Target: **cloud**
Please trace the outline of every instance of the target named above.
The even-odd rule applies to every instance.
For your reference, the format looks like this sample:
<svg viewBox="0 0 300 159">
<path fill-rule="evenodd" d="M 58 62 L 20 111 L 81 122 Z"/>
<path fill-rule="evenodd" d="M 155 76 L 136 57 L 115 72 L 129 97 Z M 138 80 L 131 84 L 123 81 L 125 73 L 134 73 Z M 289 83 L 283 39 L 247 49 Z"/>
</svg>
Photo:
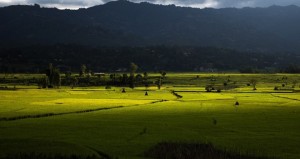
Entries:
<svg viewBox="0 0 300 159">
<path fill-rule="evenodd" d="M 104 1 L 102 0 L 0 0 L 0 6 L 15 5 L 25 5 L 40 4 L 41 6 L 48 7 L 54 7 L 62 9 L 68 8 L 70 9 L 74 9 L 90 7 L 96 5 L 104 4 L 105 3 L 109 1 L 109 0 Z"/>
<path fill-rule="evenodd" d="M 105 3 L 101 0 L 26 0 L 27 2 L 27 4 L 39 4 L 46 7 L 50 7 L 65 8 L 75 9 L 76 8 L 84 8 L 96 5 L 102 4 Z"/>
<path fill-rule="evenodd" d="M 219 3 L 218 0 L 145 0 L 145 1 L 156 4 L 169 5 L 174 4 L 178 6 L 190 7 L 197 8 L 206 8 L 208 7 L 213 8 L 217 8 L 219 7 Z M 137 2 L 142 2 L 142 0 L 137 0 L 139 1 L 134 1 Z"/>
<path fill-rule="evenodd" d="M 26 0 L 0 0 L 0 6 L 13 5 L 22 4 L 26 3 Z"/>
<path fill-rule="evenodd" d="M 139 3 L 140 2 L 150 2 L 150 3 L 166 5 L 174 4 L 178 6 L 181 6 L 197 8 L 208 8 L 206 7 L 214 8 L 235 7 L 239 8 L 244 7 L 267 7 L 273 5 L 283 5 L 281 6 L 290 5 L 296 5 L 300 6 L 300 0 L 130 0 L 130 1 Z M 0 6 L 14 5 L 19 4 L 26 4 L 30 5 L 36 3 L 46 7 L 55 7 L 63 9 L 64 8 L 76 9 L 77 8 L 85 8 L 106 3 L 114 0 L 0 0 Z"/>
<path fill-rule="evenodd" d="M 198 8 L 216 8 L 220 7 L 220 3 L 216 0 L 205 0 L 204 2 L 200 3 L 196 3 L 188 5 L 189 7 Z"/>
<path fill-rule="evenodd" d="M 205 8 L 207 7 L 216 8 L 235 7 L 237 8 L 248 7 L 266 7 L 274 5 L 279 5 L 283 6 L 290 5 L 296 5 L 300 6 L 300 0 L 144 0 L 146 1 L 157 4 L 174 4 L 180 6 L 192 7 L 197 8 Z M 139 3 L 142 0 L 138 0 Z M 136 0 L 131 0 L 134 1 L 138 1 Z"/>
</svg>

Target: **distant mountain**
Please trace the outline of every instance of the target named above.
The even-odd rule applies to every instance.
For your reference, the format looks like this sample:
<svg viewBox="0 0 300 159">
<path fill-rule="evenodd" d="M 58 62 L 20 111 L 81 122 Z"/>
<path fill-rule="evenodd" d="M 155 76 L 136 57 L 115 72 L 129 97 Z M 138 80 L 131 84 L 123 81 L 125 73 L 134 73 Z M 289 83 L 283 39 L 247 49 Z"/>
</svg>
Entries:
<svg viewBox="0 0 300 159">
<path fill-rule="evenodd" d="M 208 46 L 235 49 L 245 51 L 272 52 L 299 52 L 300 48 L 300 8 L 296 6 L 290 6 L 284 7 L 274 6 L 267 8 L 248 8 L 238 9 L 234 8 L 214 9 L 200 9 L 177 7 L 173 5 L 169 6 L 156 5 L 148 3 L 134 3 L 122 0 L 110 2 L 106 4 L 92 7 L 87 9 L 71 10 L 60 10 L 53 8 L 42 8 L 38 5 L 32 6 L 12 6 L 0 8 L 0 46 L 13 46 L 39 44 L 45 44 L 50 45 L 59 43 L 66 44 L 78 44 L 90 46 L 145 46 L 154 45 L 201 46 L 199 47 Z"/>
</svg>

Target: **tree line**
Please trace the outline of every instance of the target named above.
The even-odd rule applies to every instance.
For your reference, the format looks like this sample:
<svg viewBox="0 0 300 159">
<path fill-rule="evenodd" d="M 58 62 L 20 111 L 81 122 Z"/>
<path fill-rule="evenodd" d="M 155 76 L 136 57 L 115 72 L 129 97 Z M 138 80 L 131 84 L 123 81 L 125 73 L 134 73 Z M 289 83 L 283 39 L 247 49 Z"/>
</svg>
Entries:
<svg viewBox="0 0 300 159">
<path fill-rule="evenodd" d="M 59 44 L 55 45 L 37 45 L 9 48 L 0 48 L 0 73 L 43 73 L 45 66 L 52 62 L 62 72 L 70 71 L 71 72 L 77 72 L 82 69 L 77 65 L 84 64 L 91 70 L 98 72 L 123 72 L 129 70 L 127 63 L 134 62 L 139 66 L 139 70 L 144 72 L 165 70 L 175 72 L 200 72 L 239 71 L 243 73 L 276 72 L 281 72 L 296 73 L 300 71 L 300 58 L 297 54 L 279 53 L 270 54 L 255 52 L 243 52 L 235 50 L 220 48 L 209 47 L 175 46 L 120 47 L 104 47 L 94 48 L 77 45 L 68 45 Z"/>
<path fill-rule="evenodd" d="M 45 71 L 44 77 L 37 81 L 39 88 L 58 88 L 61 86 L 69 86 L 73 89 L 76 86 L 98 86 L 105 85 L 108 90 L 113 86 L 120 86 L 134 88 L 137 86 L 145 86 L 146 89 L 151 86 L 157 86 L 158 89 L 160 89 L 162 85 L 167 73 L 164 71 L 159 71 L 160 76 L 152 77 L 150 79 L 148 72 L 140 73 L 136 73 L 139 67 L 135 63 L 131 62 L 129 67 L 130 73 L 113 73 L 109 74 L 101 73 L 95 73 L 89 69 L 85 64 L 81 65 L 79 73 L 72 75 L 72 72 L 65 72 L 64 74 L 60 72 L 60 70 L 51 63 L 50 63 L 48 67 Z M 104 76 L 110 76 L 108 78 Z"/>
</svg>

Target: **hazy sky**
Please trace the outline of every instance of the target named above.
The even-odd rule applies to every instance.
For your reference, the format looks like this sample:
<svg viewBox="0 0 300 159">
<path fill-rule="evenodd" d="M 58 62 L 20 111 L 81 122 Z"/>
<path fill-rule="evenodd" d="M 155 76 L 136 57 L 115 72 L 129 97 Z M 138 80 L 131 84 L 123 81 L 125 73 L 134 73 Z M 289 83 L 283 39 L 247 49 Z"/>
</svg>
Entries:
<svg viewBox="0 0 300 159">
<path fill-rule="evenodd" d="M 282 6 L 291 5 L 296 5 L 300 6 L 300 0 L 131 0 L 129 1 L 136 2 L 141 2 L 145 1 L 157 4 L 163 4 L 165 5 L 170 4 L 174 4 L 180 6 L 185 6 L 199 8 L 211 7 L 215 8 L 234 7 L 265 7 L 273 5 L 284 5 Z M 3 6 L 19 4 L 32 4 L 36 3 L 46 7 L 55 7 L 63 9 L 64 8 L 76 9 L 77 8 L 84 8 L 105 3 L 113 0 L 0 0 L 0 6 Z"/>
</svg>

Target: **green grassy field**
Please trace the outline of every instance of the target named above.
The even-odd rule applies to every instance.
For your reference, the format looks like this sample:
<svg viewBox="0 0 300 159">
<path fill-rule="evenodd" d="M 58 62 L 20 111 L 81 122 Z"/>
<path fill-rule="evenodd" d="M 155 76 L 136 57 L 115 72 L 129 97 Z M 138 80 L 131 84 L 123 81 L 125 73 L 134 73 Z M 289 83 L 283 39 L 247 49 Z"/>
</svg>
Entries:
<svg viewBox="0 0 300 159">
<path fill-rule="evenodd" d="M 199 74 L 199 78 L 196 78 L 197 74 L 189 73 L 182 74 L 174 73 L 167 75 L 161 90 L 151 87 L 146 97 L 144 87 L 140 87 L 133 89 L 126 88 L 126 93 L 121 92 L 122 88 L 114 87 L 108 90 L 103 87 L 76 88 L 72 89 L 65 87 L 58 89 L 37 89 L 37 86 L 17 86 L 17 90 L 0 90 L 0 158 L 10 154 L 21 152 L 55 153 L 89 155 L 94 154 L 98 151 L 113 157 L 124 158 L 144 158 L 143 153 L 157 143 L 165 141 L 192 143 L 211 143 L 221 149 L 259 156 L 268 156 L 285 159 L 300 159 L 299 149 L 300 145 L 300 101 L 299 84 L 291 91 L 292 81 L 300 80 L 300 75 L 266 74 Z M 213 82 L 220 85 L 227 81 L 237 87 L 220 92 L 205 92 L 204 86 L 210 82 L 212 77 L 217 80 Z M 252 86 L 247 86 L 248 81 L 253 78 L 257 79 L 257 91 L 253 90 Z M 284 89 L 274 90 L 274 86 L 281 86 L 283 82 L 287 84 Z M 171 89 L 183 97 L 178 98 L 172 94 Z M 289 80 L 282 81 L 283 76 Z M 238 101 L 240 105 L 234 105 Z"/>
</svg>

